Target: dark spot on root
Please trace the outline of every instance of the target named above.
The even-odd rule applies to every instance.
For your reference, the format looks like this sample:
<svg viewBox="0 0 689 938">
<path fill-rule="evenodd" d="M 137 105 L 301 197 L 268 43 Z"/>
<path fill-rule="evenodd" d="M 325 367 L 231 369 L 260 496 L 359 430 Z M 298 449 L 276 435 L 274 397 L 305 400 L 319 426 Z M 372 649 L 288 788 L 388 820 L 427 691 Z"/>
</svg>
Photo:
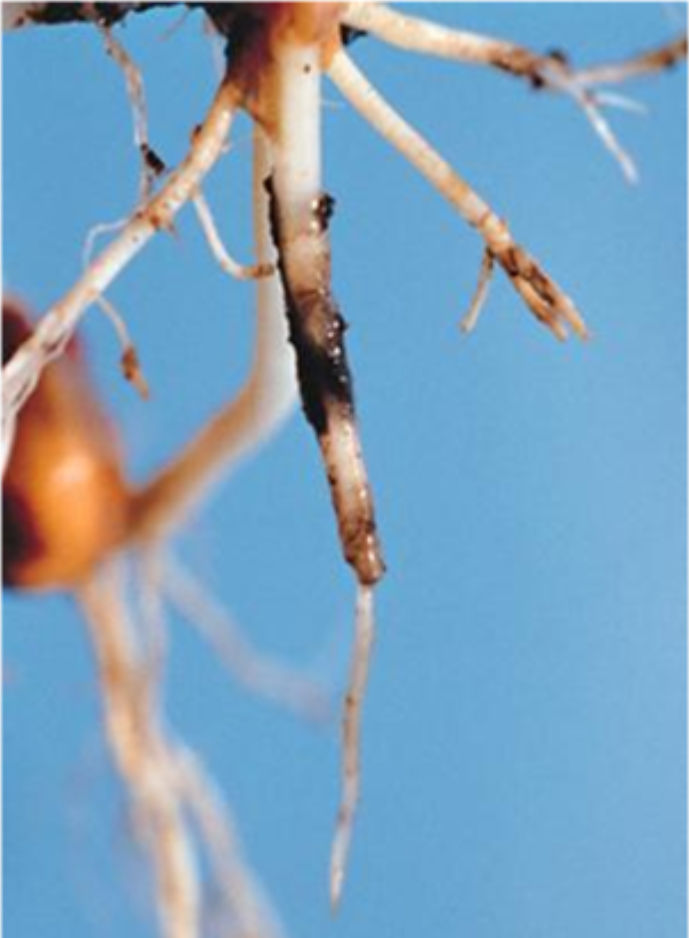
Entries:
<svg viewBox="0 0 689 938">
<path fill-rule="evenodd" d="M 343 340 L 347 326 L 339 311 L 328 286 L 298 290 L 289 282 L 285 269 L 277 206 L 273 190 L 272 181 L 269 177 L 263 184 L 269 196 L 271 233 L 278 252 L 278 266 L 285 296 L 291 341 L 296 351 L 298 378 L 303 409 L 307 419 L 319 437 L 327 432 L 330 412 L 335 404 L 341 415 L 343 406 L 352 420 L 354 412 L 352 382 Z M 334 206 L 334 199 L 324 192 L 314 207 L 314 215 L 318 220 L 321 231 L 325 231 Z"/>
<path fill-rule="evenodd" d="M 505 271 L 512 280 L 522 280 L 529 284 L 545 303 L 552 306 L 557 305 L 557 298 L 553 283 L 533 258 L 517 245 L 512 245 L 496 255 L 497 259 Z"/>
<path fill-rule="evenodd" d="M 564 66 L 570 66 L 570 58 L 566 52 L 558 47 L 556 48 L 552 48 L 546 51 L 547 58 L 556 62 Z"/>
<path fill-rule="evenodd" d="M 340 27 L 340 38 L 344 46 L 348 46 L 359 39 L 368 36 L 368 31 L 342 24 Z"/>
<path fill-rule="evenodd" d="M 336 202 L 334 198 L 327 193 L 322 193 L 316 203 L 314 210 L 314 214 L 319 224 L 320 229 L 323 233 L 328 229 L 330 220 L 333 216 Z"/>
<path fill-rule="evenodd" d="M 143 143 L 140 148 L 143 159 L 146 165 L 156 176 L 160 176 L 166 169 L 166 165 L 156 152 L 147 144 Z"/>
<path fill-rule="evenodd" d="M 297 354 L 297 372 L 303 409 L 308 420 L 319 437 L 327 433 L 333 408 L 337 409 L 339 417 L 345 414 L 348 419 L 353 418 L 354 410 L 352 380 L 342 340 L 345 329 L 344 321 L 338 312 L 333 312 L 333 320 L 326 330 L 323 342 L 308 332 L 302 321 L 302 314 L 312 315 L 313 305 L 322 306 L 324 298 L 302 294 L 295 296 L 285 288 L 291 342 Z M 334 302 L 329 298 L 327 302 L 334 309 Z"/>
<path fill-rule="evenodd" d="M 517 47 L 510 47 L 505 50 L 500 49 L 494 53 L 491 57 L 492 64 L 496 67 L 511 74 L 521 76 L 525 76 L 533 80 L 534 76 L 537 75 L 539 64 L 539 57 L 525 49 Z"/>
<path fill-rule="evenodd" d="M 122 373 L 126 380 L 132 384 L 143 399 L 148 399 L 149 395 L 149 387 L 141 368 L 137 351 L 133 345 L 130 345 L 123 351 L 120 362 Z"/>
<path fill-rule="evenodd" d="M 376 523 L 372 513 L 349 519 L 343 524 L 342 534 L 344 543 L 344 551 L 347 561 L 355 568 L 359 582 L 364 585 L 373 586 L 382 578 L 386 570 L 386 566 L 382 557 L 378 540 Z M 370 502 L 370 492 L 367 493 Z"/>
<path fill-rule="evenodd" d="M 158 231 L 170 229 L 170 223 L 167 212 L 162 209 L 150 209 L 144 213 L 144 218 Z"/>
<path fill-rule="evenodd" d="M 518 254 L 517 250 L 514 246 L 510 246 L 503 251 L 497 256 L 503 268 L 510 277 L 516 276 L 519 272 Z"/>
<path fill-rule="evenodd" d="M 310 208 L 319 225 L 314 227 L 308 216 L 302 220 L 305 228 L 297 237 L 312 238 L 315 263 L 290 265 L 290 246 L 281 227 L 281 209 L 270 177 L 263 182 L 269 197 L 269 218 L 272 237 L 277 249 L 279 272 L 284 292 L 290 339 L 296 351 L 297 372 L 303 411 L 319 439 L 337 518 L 344 557 L 354 569 L 360 584 L 372 585 L 382 577 L 385 569 L 377 537 L 372 498 L 361 459 L 356 425 L 352 379 L 348 364 L 344 339 L 346 324 L 340 313 L 330 288 L 330 262 L 326 228 L 333 211 L 334 200 L 323 192 Z M 354 441 L 353 464 L 343 465 L 340 457 L 331 455 L 329 442 Z M 352 485 L 356 485 L 356 495 L 352 496 Z"/>
</svg>

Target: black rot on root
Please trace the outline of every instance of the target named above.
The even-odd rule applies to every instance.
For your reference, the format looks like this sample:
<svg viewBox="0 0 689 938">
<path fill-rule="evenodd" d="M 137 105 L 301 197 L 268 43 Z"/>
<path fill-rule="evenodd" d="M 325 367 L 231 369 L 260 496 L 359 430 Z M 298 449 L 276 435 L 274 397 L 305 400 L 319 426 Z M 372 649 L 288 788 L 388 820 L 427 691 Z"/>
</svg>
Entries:
<svg viewBox="0 0 689 938">
<path fill-rule="evenodd" d="M 339 311 L 330 287 L 330 256 L 326 230 L 334 209 L 334 199 L 324 192 L 311 204 L 308 228 L 301 237 L 318 240 L 317 256 L 320 262 L 305 269 L 298 262 L 290 263 L 290 239 L 285 236 L 281 208 L 270 176 L 264 184 L 269 197 L 271 231 L 278 254 L 278 268 L 284 291 L 290 338 L 296 354 L 298 380 L 304 413 L 315 432 L 322 452 L 337 518 L 344 557 L 354 569 L 360 583 L 373 586 L 382 576 L 385 569 L 378 538 L 372 497 L 362 457 L 356 420 L 352 380 L 344 342 L 345 322 Z"/>
</svg>

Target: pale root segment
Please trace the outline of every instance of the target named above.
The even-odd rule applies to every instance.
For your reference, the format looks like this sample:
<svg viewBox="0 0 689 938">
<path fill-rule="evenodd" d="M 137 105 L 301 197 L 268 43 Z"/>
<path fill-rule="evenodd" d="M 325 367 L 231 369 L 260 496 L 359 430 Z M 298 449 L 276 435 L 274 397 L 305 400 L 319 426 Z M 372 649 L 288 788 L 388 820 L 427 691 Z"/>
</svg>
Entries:
<svg viewBox="0 0 689 938">
<path fill-rule="evenodd" d="M 207 241 L 210 250 L 221 269 L 230 276 L 240 280 L 249 280 L 271 275 L 274 271 L 274 265 L 269 263 L 258 263 L 250 265 L 241 264 L 230 255 L 225 246 L 216 225 L 211 209 L 200 188 L 193 198 L 193 203 L 201 229 Z"/>
<path fill-rule="evenodd" d="M 330 898 L 333 911 L 337 909 L 342 893 L 356 810 L 360 795 L 360 775 L 361 725 L 363 705 L 375 632 L 373 590 L 371 586 L 358 584 L 355 623 L 355 638 L 343 716 L 342 791 L 331 855 L 330 878 Z"/>
<path fill-rule="evenodd" d="M 237 396 L 219 410 L 181 452 L 173 459 L 134 496 L 133 535 L 138 540 L 161 540 L 176 526 L 229 468 L 268 439 L 292 412 L 297 394 L 293 351 L 289 344 L 283 292 L 276 270 L 276 256 L 268 227 L 268 200 L 263 184 L 270 167 L 263 131 L 256 126 L 254 133 L 253 207 L 256 256 L 261 275 L 256 282 L 256 330 L 253 361 L 246 381 Z"/>
<path fill-rule="evenodd" d="M 588 335 L 584 321 L 571 300 L 521 245 L 515 241 L 505 222 L 498 217 L 492 209 L 414 128 L 410 126 L 370 83 L 344 51 L 339 51 L 331 61 L 328 73 L 343 95 L 375 129 L 410 161 L 421 173 L 481 235 L 491 256 L 499 263 L 530 310 L 560 339 L 566 338 L 568 326 L 582 339 Z"/>
<path fill-rule="evenodd" d="M 466 333 L 470 333 L 475 328 L 481 312 L 487 298 L 494 270 L 494 255 L 487 247 L 484 251 L 480 267 L 477 285 L 468 310 L 460 322 L 460 328 Z"/>
</svg>

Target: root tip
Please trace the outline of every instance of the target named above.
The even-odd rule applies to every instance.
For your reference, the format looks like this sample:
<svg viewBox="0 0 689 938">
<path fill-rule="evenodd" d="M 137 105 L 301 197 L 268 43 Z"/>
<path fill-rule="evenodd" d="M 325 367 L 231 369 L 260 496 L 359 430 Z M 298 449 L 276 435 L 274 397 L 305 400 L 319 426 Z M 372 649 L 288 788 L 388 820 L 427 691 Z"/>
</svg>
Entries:
<svg viewBox="0 0 689 938">
<path fill-rule="evenodd" d="M 331 913 L 334 917 L 339 911 L 344 881 L 344 871 L 340 866 L 336 866 L 331 870 L 330 885 L 330 905 Z"/>
</svg>

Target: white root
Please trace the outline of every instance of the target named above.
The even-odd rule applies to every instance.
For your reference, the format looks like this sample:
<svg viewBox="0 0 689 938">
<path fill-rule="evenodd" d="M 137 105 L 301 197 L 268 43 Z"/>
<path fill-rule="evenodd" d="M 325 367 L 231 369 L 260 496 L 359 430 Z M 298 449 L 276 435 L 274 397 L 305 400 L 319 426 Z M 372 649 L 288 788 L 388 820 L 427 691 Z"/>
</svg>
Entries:
<svg viewBox="0 0 689 938">
<path fill-rule="evenodd" d="M 604 146 L 618 163 L 627 181 L 633 184 L 638 182 L 638 171 L 632 158 L 618 141 L 609 124 L 598 107 L 599 100 L 589 91 L 581 86 L 577 80 L 562 64 L 558 62 L 545 64 L 540 73 L 547 87 L 570 96 L 579 106 Z"/>
<path fill-rule="evenodd" d="M 251 265 L 243 265 L 236 261 L 228 252 L 219 234 L 210 208 L 200 188 L 193 197 L 192 201 L 197 214 L 198 220 L 211 252 L 223 271 L 234 278 L 241 280 L 257 279 L 261 277 L 270 276 L 275 270 L 274 265 L 267 263 L 259 263 Z"/>
<path fill-rule="evenodd" d="M 375 630 L 372 587 L 359 584 L 357 590 L 355 625 L 355 636 L 343 718 L 342 777 L 342 791 L 331 855 L 330 872 L 330 897 L 333 910 L 337 909 L 341 897 L 358 801 L 360 793 L 360 760 L 362 711 Z"/>
<path fill-rule="evenodd" d="M 168 629 L 165 612 L 163 591 L 164 571 L 164 554 L 158 545 L 152 545 L 137 553 L 134 566 L 135 606 L 138 612 L 137 621 L 141 653 L 145 660 L 151 679 L 158 684 L 162 683 L 169 645 Z"/>
<path fill-rule="evenodd" d="M 594 98 L 598 105 L 617 109 L 644 116 L 648 114 L 648 107 L 643 103 L 635 99 L 628 96 L 609 91 L 604 91 L 596 90 Z"/>
<path fill-rule="evenodd" d="M 460 322 L 460 327 L 463 332 L 470 333 L 475 327 L 487 297 L 494 269 L 494 260 L 493 256 L 489 250 L 484 250 L 481 264 L 479 272 L 479 277 L 476 289 L 467 312 Z"/>
</svg>

